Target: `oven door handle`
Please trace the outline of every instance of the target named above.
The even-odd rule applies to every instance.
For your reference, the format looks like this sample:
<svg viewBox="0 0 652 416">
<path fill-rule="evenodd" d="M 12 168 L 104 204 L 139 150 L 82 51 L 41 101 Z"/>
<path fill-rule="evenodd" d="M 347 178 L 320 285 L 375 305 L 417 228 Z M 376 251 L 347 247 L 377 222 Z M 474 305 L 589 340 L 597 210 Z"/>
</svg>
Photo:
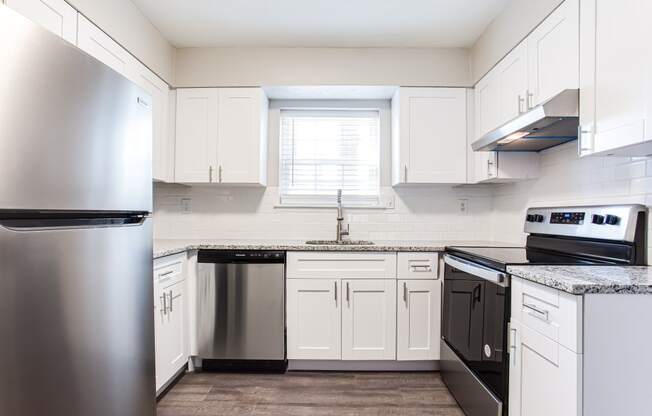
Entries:
<svg viewBox="0 0 652 416">
<path fill-rule="evenodd" d="M 445 254 L 444 259 L 445 263 L 459 270 L 491 282 L 503 287 L 509 287 L 509 280 L 506 274 L 502 272 L 467 261 L 449 254 Z"/>
</svg>

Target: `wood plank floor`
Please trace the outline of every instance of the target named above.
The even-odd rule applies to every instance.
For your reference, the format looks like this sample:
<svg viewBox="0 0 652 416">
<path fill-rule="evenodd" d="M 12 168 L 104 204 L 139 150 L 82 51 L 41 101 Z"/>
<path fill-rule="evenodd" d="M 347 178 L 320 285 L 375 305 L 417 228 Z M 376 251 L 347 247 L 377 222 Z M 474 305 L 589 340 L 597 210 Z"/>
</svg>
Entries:
<svg viewBox="0 0 652 416">
<path fill-rule="evenodd" d="M 328 415 L 349 416 L 414 416 L 418 415 L 463 416 L 462 412 L 443 383 L 438 373 L 375 373 L 331 372 L 290 372 L 286 374 L 256 374 L 204 373 L 188 374 L 162 398 L 158 406 L 158 416 L 181 416 L 198 415 L 229 416 L 233 415 L 280 416 L 324 416 Z"/>
</svg>

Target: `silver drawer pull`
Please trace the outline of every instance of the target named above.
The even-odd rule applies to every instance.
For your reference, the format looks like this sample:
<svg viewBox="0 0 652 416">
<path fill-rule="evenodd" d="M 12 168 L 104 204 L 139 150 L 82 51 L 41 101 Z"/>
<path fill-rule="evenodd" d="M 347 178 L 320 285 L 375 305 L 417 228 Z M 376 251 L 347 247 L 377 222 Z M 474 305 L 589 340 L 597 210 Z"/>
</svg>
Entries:
<svg viewBox="0 0 652 416">
<path fill-rule="evenodd" d="M 430 272 L 432 271 L 432 267 L 429 265 L 411 265 L 410 267 L 412 272 Z"/>
<path fill-rule="evenodd" d="M 547 322 L 549 321 L 549 313 L 547 310 L 543 310 L 537 307 L 536 305 L 532 304 L 523 304 L 524 307 L 530 310 L 530 315 L 538 318 L 542 319 Z"/>
<path fill-rule="evenodd" d="M 158 274 L 159 278 L 160 279 L 167 278 L 174 273 L 174 270 L 171 270 L 166 272 Z"/>
</svg>

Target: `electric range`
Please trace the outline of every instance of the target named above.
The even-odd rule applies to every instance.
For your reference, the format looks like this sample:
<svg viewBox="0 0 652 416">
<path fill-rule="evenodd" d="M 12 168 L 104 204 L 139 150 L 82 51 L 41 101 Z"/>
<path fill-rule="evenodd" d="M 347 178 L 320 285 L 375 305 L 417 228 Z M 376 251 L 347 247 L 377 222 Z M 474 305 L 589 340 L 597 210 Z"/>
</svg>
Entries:
<svg viewBox="0 0 652 416">
<path fill-rule="evenodd" d="M 647 208 L 641 205 L 604 205 L 596 206 L 529 208 L 525 217 L 524 231 L 528 234 L 525 247 L 448 247 L 444 259 L 445 263 L 442 326 L 441 372 L 443 379 L 460 405 L 468 416 L 507 416 L 509 362 L 507 342 L 511 295 L 510 286 L 511 278 L 506 268 L 511 265 L 647 265 L 646 252 Z"/>
</svg>

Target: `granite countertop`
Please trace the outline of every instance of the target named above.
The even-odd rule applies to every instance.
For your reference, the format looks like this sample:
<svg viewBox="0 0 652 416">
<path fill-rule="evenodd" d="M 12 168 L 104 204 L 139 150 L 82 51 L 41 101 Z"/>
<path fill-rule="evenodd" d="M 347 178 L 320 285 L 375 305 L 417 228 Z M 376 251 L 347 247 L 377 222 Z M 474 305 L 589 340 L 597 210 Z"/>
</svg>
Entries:
<svg viewBox="0 0 652 416">
<path fill-rule="evenodd" d="M 190 250 L 205 249 L 230 250 L 270 250 L 293 251 L 339 251 L 394 252 L 398 251 L 423 252 L 442 251 L 448 246 L 514 246 L 511 244 L 482 241 L 375 241 L 375 245 L 307 245 L 304 241 L 292 240 L 154 240 L 154 259 Z"/>
<path fill-rule="evenodd" d="M 652 267 L 644 266 L 549 266 L 508 266 L 507 270 L 510 274 L 575 295 L 590 294 L 652 294 Z"/>
</svg>

